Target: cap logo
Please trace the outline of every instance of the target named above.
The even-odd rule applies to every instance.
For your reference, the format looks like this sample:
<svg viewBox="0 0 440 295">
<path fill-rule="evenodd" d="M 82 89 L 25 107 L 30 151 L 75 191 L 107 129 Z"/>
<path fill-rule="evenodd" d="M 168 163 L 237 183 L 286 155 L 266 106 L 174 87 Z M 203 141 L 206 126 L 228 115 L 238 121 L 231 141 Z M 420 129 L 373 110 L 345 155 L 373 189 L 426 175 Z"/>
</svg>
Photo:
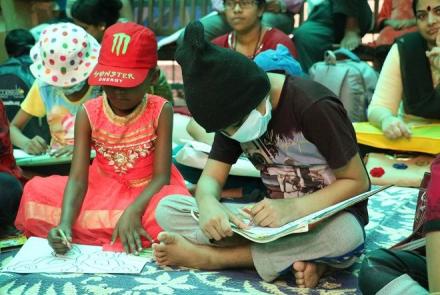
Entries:
<svg viewBox="0 0 440 295">
<path fill-rule="evenodd" d="M 118 56 L 122 54 L 123 55 L 125 55 L 129 44 L 131 40 L 131 37 L 128 35 L 124 33 L 115 33 L 117 34 L 113 34 L 113 42 L 111 51 Z M 121 50 L 121 46 L 122 48 L 122 53 Z"/>
</svg>

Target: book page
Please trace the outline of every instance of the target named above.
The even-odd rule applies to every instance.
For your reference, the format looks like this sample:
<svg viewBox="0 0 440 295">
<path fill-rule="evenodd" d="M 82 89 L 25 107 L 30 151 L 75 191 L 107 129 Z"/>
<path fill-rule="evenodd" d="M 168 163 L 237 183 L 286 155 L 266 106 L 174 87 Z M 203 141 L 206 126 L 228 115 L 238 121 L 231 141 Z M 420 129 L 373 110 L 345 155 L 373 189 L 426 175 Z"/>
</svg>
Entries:
<svg viewBox="0 0 440 295">
<path fill-rule="evenodd" d="M 72 244 L 72 249 L 69 250 L 66 255 L 57 255 L 48 243 L 46 239 L 34 237 L 30 237 L 12 260 L 0 270 L 4 272 L 27 273 L 140 273 L 146 262 L 151 260 L 148 258 L 114 252 L 104 252 L 100 246 L 95 246 Z"/>
</svg>

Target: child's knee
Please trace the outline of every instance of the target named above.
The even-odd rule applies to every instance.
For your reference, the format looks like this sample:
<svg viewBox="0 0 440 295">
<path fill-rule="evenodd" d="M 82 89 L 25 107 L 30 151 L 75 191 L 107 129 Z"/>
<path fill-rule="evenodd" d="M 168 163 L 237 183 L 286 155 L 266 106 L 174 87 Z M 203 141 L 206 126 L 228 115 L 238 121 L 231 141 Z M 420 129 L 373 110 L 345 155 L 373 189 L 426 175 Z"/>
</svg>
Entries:
<svg viewBox="0 0 440 295">
<path fill-rule="evenodd" d="M 192 197 L 185 196 L 179 195 L 171 195 L 161 199 L 156 208 L 155 214 L 157 223 L 165 230 L 169 230 L 173 225 L 176 221 L 177 216 L 183 213 L 189 214 L 190 212 L 189 206 L 192 205 L 185 199 L 192 199 Z"/>
</svg>

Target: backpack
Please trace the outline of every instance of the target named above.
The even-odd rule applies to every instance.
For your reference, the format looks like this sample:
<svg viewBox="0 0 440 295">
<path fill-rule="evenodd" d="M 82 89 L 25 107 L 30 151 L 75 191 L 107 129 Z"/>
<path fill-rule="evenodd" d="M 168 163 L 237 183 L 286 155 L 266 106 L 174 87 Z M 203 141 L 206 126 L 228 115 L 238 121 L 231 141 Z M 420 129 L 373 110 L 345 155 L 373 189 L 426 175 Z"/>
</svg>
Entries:
<svg viewBox="0 0 440 295">
<path fill-rule="evenodd" d="M 311 79 L 324 85 L 336 94 L 343 104 L 347 112 L 348 116 L 352 122 L 362 122 L 367 121 L 367 109 L 374 92 L 378 78 L 378 73 L 369 65 L 365 62 L 360 60 L 356 55 L 347 49 L 342 48 L 335 51 L 326 51 L 324 55 L 324 61 L 315 63 L 309 70 L 309 74 Z M 339 56 L 345 57 L 345 59 L 337 60 Z"/>
<path fill-rule="evenodd" d="M 9 122 L 12 120 L 20 108 L 21 103 L 22 103 L 35 80 L 29 69 L 29 67 L 32 62 L 28 56 L 19 56 L 21 57 L 8 59 L 5 63 L 0 65 L 0 99 L 3 101 Z M 50 133 L 46 118 L 39 118 L 33 117 L 28 123 L 23 130 L 23 132 L 27 137 L 32 138 L 36 135 L 42 136 L 48 143 L 50 140 Z"/>
</svg>

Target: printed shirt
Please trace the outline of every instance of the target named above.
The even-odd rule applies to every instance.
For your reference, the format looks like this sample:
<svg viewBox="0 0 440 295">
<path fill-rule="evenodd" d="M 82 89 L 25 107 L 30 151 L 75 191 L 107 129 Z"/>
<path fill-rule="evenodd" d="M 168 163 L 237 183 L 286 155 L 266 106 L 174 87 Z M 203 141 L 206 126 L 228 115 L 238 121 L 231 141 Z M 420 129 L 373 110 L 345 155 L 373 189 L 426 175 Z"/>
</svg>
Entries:
<svg viewBox="0 0 440 295">
<path fill-rule="evenodd" d="M 345 166 L 358 151 L 354 130 L 345 110 L 339 100 L 326 88 L 315 82 L 287 76 L 277 107 L 272 112 L 272 118 L 268 126 L 267 132 L 260 138 L 254 141 L 246 143 L 240 143 L 217 132 L 209 158 L 230 164 L 234 163 L 243 152 L 260 172 L 262 180 L 266 187 L 268 196 L 272 198 L 281 198 L 300 197 L 314 192 L 321 189 L 335 181 L 333 170 Z M 351 211 L 358 216 L 363 224 L 367 224 L 368 216 L 365 203 L 356 204 Z"/>
<path fill-rule="evenodd" d="M 37 81 L 35 81 L 24 101 L 22 102 L 21 107 L 24 111 L 35 117 L 42 117 L 46 115 L 52 138 L 51 146 L 54 148 L 67 145 L 72 145 L 74 141 L 74 126 L 76 114 L 83 103 L 88 100 L 99 96 L 101 92 L 101 88 L 91 86 L 83 98 L 78 101 L 74 102 L 69 101 L 59 88 Z"/>
</svg>

